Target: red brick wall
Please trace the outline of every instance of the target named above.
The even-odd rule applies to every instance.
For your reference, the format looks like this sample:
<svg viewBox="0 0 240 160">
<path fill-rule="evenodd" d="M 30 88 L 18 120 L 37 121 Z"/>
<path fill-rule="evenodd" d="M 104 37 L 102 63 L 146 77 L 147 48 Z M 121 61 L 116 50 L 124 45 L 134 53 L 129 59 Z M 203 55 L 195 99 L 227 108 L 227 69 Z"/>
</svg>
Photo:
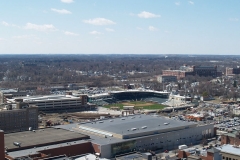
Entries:
<svg viewBox="0 0 240 160">
<path fill-rule="evenodd" d="M 4 133 L 1 129 L 0 131 L 0 160 L 4 160 L 5 158 L 5 150 L 4 137 Z"/>
<path fill-rule="evenodd" d="M 225 135 L 221 135 L 221 144 L 227 144 L 236 145 L 240 145 L 240 139 L 237 137 L 230 137 Z"/>
<path fill-rule="evenodd" d="M 93 149 L 95 153 L 101 153 L 100 146 L 96 144 L 92 144 Z"/>
<path fill-rule="evenodd" d="M 190 153 L 180 150 L 178 152 L 178 158 L 187 158 L 190 154 Z"/>
<path fill-rule="evenodd" d="M 209 152 L 207 152 L 207 157 L 204 158 L 204 160 L 214 160 L 213 157 L 214 159 L 214 154 Z"/>
</svg>

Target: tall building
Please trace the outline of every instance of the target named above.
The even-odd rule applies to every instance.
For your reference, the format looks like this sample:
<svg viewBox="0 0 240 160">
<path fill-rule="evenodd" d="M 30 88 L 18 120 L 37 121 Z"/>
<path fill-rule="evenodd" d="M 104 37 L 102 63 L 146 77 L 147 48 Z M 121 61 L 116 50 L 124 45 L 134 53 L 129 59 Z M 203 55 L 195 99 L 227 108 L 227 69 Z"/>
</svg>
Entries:
<svg viewBox="0 0 240 160">
<path fill-rule="evenodd" d="M 0 111 L 0 129 L 4 131 L 5 133 L 16 132 L 27 130 L 29 130 L 30 127 L 35 130 L 38 129 L 38 108 L 36 107 L 31 107 L 23 109 L 8 110 L 4 110 Z"/>
</svg>

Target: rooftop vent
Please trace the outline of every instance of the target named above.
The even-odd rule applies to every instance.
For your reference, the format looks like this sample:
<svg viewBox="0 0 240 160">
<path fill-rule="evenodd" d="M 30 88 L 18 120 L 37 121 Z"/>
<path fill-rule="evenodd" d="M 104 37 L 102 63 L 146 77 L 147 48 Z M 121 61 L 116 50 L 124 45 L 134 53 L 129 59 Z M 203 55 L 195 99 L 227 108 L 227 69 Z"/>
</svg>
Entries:
<svg viewBox="0 0 240 160">
<path fill-rule="evenodd" d="M 99 121 L 99 123 L 103 123 L 103 121 Z"/>
<path fill-rule="evenodd" d="M 131 128 L 132 132 L 133 131 L 137 130 L 137 128 Z"/>
<path fill-rule="evenodd" d="M 146 127 L 148 126 L 144 126 L 140 128 L 145 129 L 148 128 Z"/>
<path fill-rule="evenodd" d="M 123 120 L 125 120 L 125 118 L 120 119 Z"/>
<path fill-rule="evenodd" d="M 131 119 L 134 119 L 136 117 L 131 117 Z"/>
<path fill-rule="evenodd" d="M 110 120 L 110 122 L 113 122 L 113 120 Z"/>
<path fill-rule="evenodd" d="M 164 123 L 164 125 L 168 125 L 170 123 Z"/>
</svg>

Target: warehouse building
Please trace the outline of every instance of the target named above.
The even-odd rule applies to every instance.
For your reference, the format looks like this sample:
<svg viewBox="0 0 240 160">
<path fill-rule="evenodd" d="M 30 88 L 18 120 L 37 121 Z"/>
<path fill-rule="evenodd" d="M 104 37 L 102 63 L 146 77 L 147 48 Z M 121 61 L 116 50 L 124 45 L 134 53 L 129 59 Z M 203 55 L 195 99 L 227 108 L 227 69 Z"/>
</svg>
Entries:
<svg viewBox="0 0 240 160">
<path fill-rule="evenodd" d="M 90 135 L 92 144 L 98 150 L 96 150 L 102 157 L 109 158 L 115 157 L 117 155 L 135 151 L 160 150 L 168 150 L 176 148 L 180 145 L 184 144 L 191 145 L 196 144 L 201 142 L 203 138 L 209 138 L 214 136 L 213 124 L 198 126 L 197 123 L 181 121 L 161 117 L 157 116 L 145 115 L 135 115 L 133 116 L 124 117 L 118 118 L 101 120 L 93 122 L 89 122 L 80 124 L 74 130 Z"/>
</svg>

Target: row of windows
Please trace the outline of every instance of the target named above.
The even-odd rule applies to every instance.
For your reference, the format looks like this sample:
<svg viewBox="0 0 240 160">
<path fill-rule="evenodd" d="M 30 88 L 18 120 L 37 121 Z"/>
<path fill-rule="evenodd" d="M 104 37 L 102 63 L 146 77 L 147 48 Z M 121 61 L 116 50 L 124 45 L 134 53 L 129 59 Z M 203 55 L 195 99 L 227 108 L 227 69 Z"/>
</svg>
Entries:
<svg viewBox="0 0 240 160">
<path fill-rule="evenodd" d="M 231 158 L 223 156 L 222 158 L 225 160 L 239 160 L 237 159 Z"/>
</svg>

